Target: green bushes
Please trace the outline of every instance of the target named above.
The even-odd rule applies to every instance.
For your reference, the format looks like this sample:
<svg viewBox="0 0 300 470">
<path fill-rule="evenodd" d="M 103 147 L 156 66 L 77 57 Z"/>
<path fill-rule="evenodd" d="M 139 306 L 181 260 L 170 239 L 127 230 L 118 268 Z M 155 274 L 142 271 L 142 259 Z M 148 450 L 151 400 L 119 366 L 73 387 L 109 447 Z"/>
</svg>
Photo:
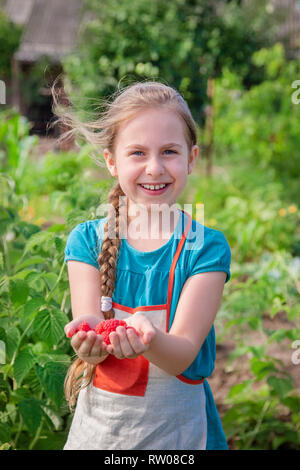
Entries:
<svg viewBox="0 0 300 470">
<path fill-rule="evenodd" d="M 0 338 L 6 348 L 6 361 L 0 368 L 0 414 L 1 418 L 0 431 L 0 439 L 2 445 L 7 444 L 12 448 L 31 449 L 41 436 L 51 436 L 63 428 L 63 419 L 66 414 L 66 408 L 63 398 L 63 381 L 70 354 L 69 343 L 65 340 L 63 327 L 68 318 L 65 312 L 68 285 L 63 264 L 63 251 L 65 239 L 61 232 L 62 227 L 54 226 L 44 232 L 36 225 L 23 221 L 18 214 L 21 198 L 14 192 L 11 177 L 1 173 L 1 193 L 5 201 L 1 200 L 1 238 L 2 252 L 0 276 L 1 307 Z"/>
<path fill-rule="evenodd" d="M 28 136 L 28 123 L 17 115 L 4 115 L 0 123 L 2 167 L 6 172 L 0 173 L 0 234 L 1 238 L 0 267 L 0 358 L 0 445 L 4 449 L 62 448 L 68 427 L 69 411 L 63 395 L 63 382 L 73 351 L 63 329 L 70 318 L 70 298 L 67 271 L 64 262 L 64 249 L 69 232 L 79 222 L 95 217 L 97 206 L 110 186 L 107 181 L 97 182 L 91 188 L 89 169 L 90 161 L 85 148 L 77 154 L 49 153 L 45 160 L 37 163 L 27 157 L 37 142 Z M 64 215 L 64 223 L 52 222 L 57 214 Z"/>
<path fill-rule="evenodd" d="M 300 105 L 293 102 L 292 96 L 295 91 L 291 84 L 300 77 L 300 66 L 297 60 L 286 61 L 283 47 L 277 43 L 273 48 L 260 50 L 254 54 L 252 59 L 255 66 L 263 68 L 266 78 L 263 82 L 247 90 L 243 90 L 238 76 L 225 69 L 216 89 L 215 104 L 216 123 L 215 130 L 215 137 L 217 144 L 217 155 L 224 155 L 229 157 L 231 162 L 249 161 L 261 172 L 275 170 L 275 175 L 284 185 L 284 196 L 287 201 L 292 200 L 299 205 L 300 203 L 298 186 L 300 137 L 299 131 Z"/>
<path fill-rule="evenodd" d="M 281 45 L 276 45 L 273 49 L 258 51 L 253 57 L 255 64 L 266 68 L 267 80 L 247 91 L 243 89 L 238 77 L 226 69 L 216 86 L 215 105 L 215 167 L 211 178 L 200 177 L 195 195 L 195 202 L 205 202 L 205 220 L 208 225 L 224 232 L 232 249 L 232 282 L 225 288 L 222 306 L 216 320 L 219 342 L 234 341 L 234 349 L 227 361 L 226 369 L 236 371 L 242 366 L 246 378 L 232 387 L 225 400 L 226 411 L 223 417 L 224 428 L 233 448 L 248 449 L 300 449 L 299 391 L 295 383 L 297 365 L 292 362 L 293 344 L 300 339 L 300 313 L 299 304 L 300 282 L 299 192 L 298 188 L 300 135 L 298 131 L 300 107 L 292 102 L 292 83 L 299 75 L 299 64 L 292 61 L 286 63 Z"/>
</svg>

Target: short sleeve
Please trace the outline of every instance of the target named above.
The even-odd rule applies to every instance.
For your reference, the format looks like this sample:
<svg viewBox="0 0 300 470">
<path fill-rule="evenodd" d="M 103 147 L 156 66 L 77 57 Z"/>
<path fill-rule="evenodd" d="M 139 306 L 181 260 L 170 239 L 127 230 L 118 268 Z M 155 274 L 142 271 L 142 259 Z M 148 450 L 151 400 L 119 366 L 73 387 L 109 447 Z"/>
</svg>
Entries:
<svg viewBox="0 0 300 470">
<path fill-rule="evenodd" d="M 97 260 L 98 258 L 97 248 L 98 244 L 97 235 L 97 231 L 95 228 L 95 224 L 91 221 L 87 221 L 76 226 L 69 234 L 65 248 L 65 256 L 64 260 L 66 264 L 68 260 L 72 260 L 84 262 L 93 266 L 100 270 L 100 268 Z"/>
<path fill-rule="evenodd" d="M 199 249 L 191 251 L 191 254 L 189 266 L 189 277 L 199 273 L 211 271 L 222 271 L 227 273 L 227 275 L 225 283 L 227 283 L 231 276 L 230 270 L 231 258 L 231 252 L 230 247 L 223 233 L 219 231 L 205 227 L 203 243 Z"/>
</svg>

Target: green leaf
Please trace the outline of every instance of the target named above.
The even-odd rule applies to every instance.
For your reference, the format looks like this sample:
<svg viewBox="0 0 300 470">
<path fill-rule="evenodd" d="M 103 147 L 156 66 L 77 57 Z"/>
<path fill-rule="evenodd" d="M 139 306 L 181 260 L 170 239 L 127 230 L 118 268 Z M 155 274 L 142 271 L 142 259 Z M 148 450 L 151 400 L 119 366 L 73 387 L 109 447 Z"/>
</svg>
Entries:
<svg viewBox="0 0 300 470">
<path fill-rule="evenodd" d="M 17 272 L 25 267 L 37 264 L 41 264 L 46 262 L 45 258 L 39 256 L 35 256 L 26 260 L 21 264 L 16 266 L 15 268 Z"/>
<path fill-rule="evenodd" d="M 279 398 L 285 398 L 286 396 L 294 387 L 292 380 L 290 379 L 279 378 L 275 376 L 269 376 L 267 380 L 268 385 L 273 388 L 276 394 Z"/>
<path fill-rule="evenodd" d="M 65 247 L 65 243 L 61 238 L 57 237 L 55 237 L 55 245 L 58 252 L 62 252 L 63 251 Z"/>
<path fill-rule="evenodd" d="M 42 386 L 46 394 L 53 402 L 58 408 L 61 406 L 64 396 L 64 382 L 66 374 L 66 369 L 63 365 L 52 362 L 47 362 L 43 368 L 39 365 L 36 365 L 36 372 Z"/>
<path fill-rule="evenodd" d="M 277 371 L 276 370 L 276 369 L 273 362 L 269 361 L 265 361 L 259 360 L 256 358 L 252 358 L 250 362 L 251 366 L 251 370 L 258 380 L 260 380 L 264 378 L 268 373 Z"/>
<path fill-rule="evenodd" d="M 249 352 L 249 347 L 247 346 L 241 346 L 237 347 L 230 353 L 228 357 L 228 361 L 230 361 L 246 354 Z"/>
<path fill-rule="evenodd" d="M 28 428 L 31 433 L 35 433 L 39 427 L 41 422 L 43 412 L 39 401 L 34 398 L 25 398 L 19 402 L 19 411 L 22 417 L 25 424 Z"/>
<path fill-rule="evenodd" d="M 30 237 L 25 246 L 24 255 L 34 248 L 36 245 L 42 246 L 49 240 L 53 239 L 53 234 L 45 231 L 41 231 L 39 232 L 34 234 Z"/>
<path fill-rule="evenodd" d="M 46 283 L 49 289 L 52 290 L 56 282 L 58 277 L 55 273 L 51 272 L 47 272 L 49 273 L 43 273 L 43 275 L 42 276 Z"/>
<path fill-rule="evenodd" d="M 237 396 L 238 395 L 242 394 L 242 393 L 249 385 L 252 381 L 251 380 L 247 380 L 245 381 L 237 384 L 231 387 L 231 388 L 227 396 L 228 398 L 232 398 Z"/>
<path fill-rule="evenodd" d="M 31 351 L 27 346 L 18 353 L 15 360 L 14 365 L 14 376 L 17 382 L 18 386 L 20 386 L 23 380 L 26 376 L 35 363 L 35 358 Z"/>
<path fill-rule="evenodd" d="M 10 450 L 11 446 L 12 445 L 8 442 L 5 443 L 4 443 L 0 446 L 0 450 Z"/>
<path fill-rule="evenodd" d="M 46 229 L 48 230 L 46 231 L 51 232 L 64 232 L 66 228 L 66 225 L 64 224 L 54 224 Z"/>
<path fill-rule="evenodd" d="M 279 343 L 285 339 L 289 338 L 290 340 L 293 333 L 291 330 L 281 328 L 271 333 L 269 338 L 267 342 L 267 344 L 269 344 L 274 341 L 275 341 L 278 343 Z"/>
<path fill-rule="evenodd" d="M 8 396 L 9 392 L 9 386 L 7 381 L 5 379 L 4 381 L 4 376 L 1 372 L 0 377 L 0 389 L 1 393 L 3 390 Z"/>
<path fill-rule="evenodd" d="M 18 229 L 25 239 L 29 239 L 34 233 L 38 233 L 41 231 L 40 227 L 39 227 L 35 225 L 21 220 L 21 221 L 18 222 Z"/>
<path fill-rule="evenodd" d="M 17 327 L 12 326 L 6 329 L 6 339 L 7 337 L 6 344 L 6 351 L 9 362 L 12 359 L 13 355 L 17 348 L 19 344 L 20 340 L 20 333 Z"/>
<path fill-rule="evenodd" d="M 24 269 L 15 273 L 11 278 L 13 280 L 19 279 L 24 280 L 28 277 L 27 276 L 31 275 L 29 274 L 33 272 L 35 272 L 31 270 L 33 269 Z"/>
<path fill-rule="evenodd" d="M 63 427 L 63 420 L 59 413 L 57 413 L 54 409 L 47 405 L 42 406 L 43 410 L 45 414 L 46 415 L 47 415 L 55 430 L 58 431 L 62 429 Z"/>
<path fill-rule="evenodd" d="M 0 374 L 0 412 L 5 410 L 7 404 L 9 400 L 10 391 L 7 379 L 5 381 L 3 378 L 3 374 Z"/>
<path fill-rule="evenodd" d="M 29 316 L 35 312 L 39 310 L 40 307 L 46 304 L 45 299 L 41 297 L 35 297 L 26 302 L 24 309 L 24 312 L 25 316 Z"/>
<path fill-rule="evenodd" d="M 50 309 L 45 309 L 39 312 L 35 318 L 33 325 L 34 330 L 41 340 L 46 342 L 51 346 L 57 344 L 60 339 L 64 336 L 64 327 L 67 322 L 68 324 L 68 317 L 61 311 L 49 308 Z"/>
<path fill-rule="evenodd" d="M 284 398 L 281 401 L 283 405 L 284 405 L 296 413 L 298 413 L 300 408 L 300 397 L 298 396 L 292 396 Z"/>
<path fill-rule="evenodd" d="M 2 423 L 0 423 L 0 443 L 2 444 L 6 443 L 10 440 L 11 436 L 11 431 L 10 427 L 6 424 Z"/>
<path fill-rule="evenodd" d="M 6 349 L 7 337 L 4 328 L 0 327 L 0 364 L 5 364 L 6 362 Z"/>
<path fill-rule="evenodd" d="M 39 292 L 44 291 L 45 287 L 45 283 L 43 279 L 42 278 L 42 273 L 36 271 L 32 271 L 26 276 L 26 280 L 28 283 L 28 285 L 34 289 Z"/>
<path fill-rule="evenodd" d="M 286 442 L 288 442 L 288 438 L 285 436 L 275 436 L 272 441 L 272 450 L 277 450 L 279 446 Z"/>
<path fill-rule="evenodd" d="M 265 355 L 265 349 L 264 345 L 261 345 L 257 346 L 249 346 L 249 351 L 252 352 L 253 356 L 259 359 L 263 359 Z"/>
<path fill-rule="evenodd" d="M 44 366 L 47 362 L 51 361 L 65 365 L 70 365 L 70 356 L 64 354 L 52 352 L 53 353 L 40 353 L 38 356 L 37 361 L 39 365 Z"/>
<path fill-rule="evenodd" d="M 29 292 L 29 287 L 27 282 L 23 280 L 10 280 L 9 283 L 9 292 L 10 298 L 14 306 L 17 307 L 25 303 L 27 299 Z"/>
<path fill-rule="evenodd" d="M 28 398 L 32 398 L 32 392 L 26 387 L 20 387 L 15 390 L 10 392 L 10 401 L 11 405 L 12 403 L 16 404 L 23 400 Z"/>
</svg>

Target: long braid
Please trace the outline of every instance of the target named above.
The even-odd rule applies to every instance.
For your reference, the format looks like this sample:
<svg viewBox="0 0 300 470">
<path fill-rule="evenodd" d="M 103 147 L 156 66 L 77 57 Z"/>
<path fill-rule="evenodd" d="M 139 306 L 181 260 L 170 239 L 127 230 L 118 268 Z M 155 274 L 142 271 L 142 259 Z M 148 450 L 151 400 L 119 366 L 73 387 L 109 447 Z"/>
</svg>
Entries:
<svg viewBox="0 0 300 470">
<path fill-rule="evenodd" d="M 125 196 L 125 195 L 118 182 L 112 189 L 109 194 L 108 197 L 109 204 L 108 219 L 104 227 L 104 235 L 102 249 L 98 259 L 98 263 L 101 267 L 100 272 L 101 295 L 104 296 L 112 297 L 115 286 L 116 278 L 116 271 L 120 245 L 121 241 L 119 237 L 120 233 L 120 212 L 123 205 L 120 201 L 120 196 Z M 114 318 L 114 311 L 111 307 L 109 311 L 103 312 L 105 319 Z"/>
</svg>

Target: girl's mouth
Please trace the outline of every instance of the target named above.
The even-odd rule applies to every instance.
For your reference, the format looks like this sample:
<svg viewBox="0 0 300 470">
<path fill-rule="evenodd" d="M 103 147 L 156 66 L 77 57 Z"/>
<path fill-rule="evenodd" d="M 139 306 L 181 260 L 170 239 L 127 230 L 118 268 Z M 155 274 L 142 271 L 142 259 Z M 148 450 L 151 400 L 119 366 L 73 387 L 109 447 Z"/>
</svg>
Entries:
<svg viewBox="0 0 300 470">
<path fill-rule="evenodd" d="M 139 185 L 144 192 L 148 194 L 155 195 L 159 195 L 165 192 L 170 185 L 172 183 L 168 183 L 163 186 L 165 187 L 159 187 L 163 185 L 162 184 L 158 185 L 147 185 L 146 184 L 147 188 L 140 184 Z M 154 189 L 157 187 L 159 189 Z"/>
</svg>

